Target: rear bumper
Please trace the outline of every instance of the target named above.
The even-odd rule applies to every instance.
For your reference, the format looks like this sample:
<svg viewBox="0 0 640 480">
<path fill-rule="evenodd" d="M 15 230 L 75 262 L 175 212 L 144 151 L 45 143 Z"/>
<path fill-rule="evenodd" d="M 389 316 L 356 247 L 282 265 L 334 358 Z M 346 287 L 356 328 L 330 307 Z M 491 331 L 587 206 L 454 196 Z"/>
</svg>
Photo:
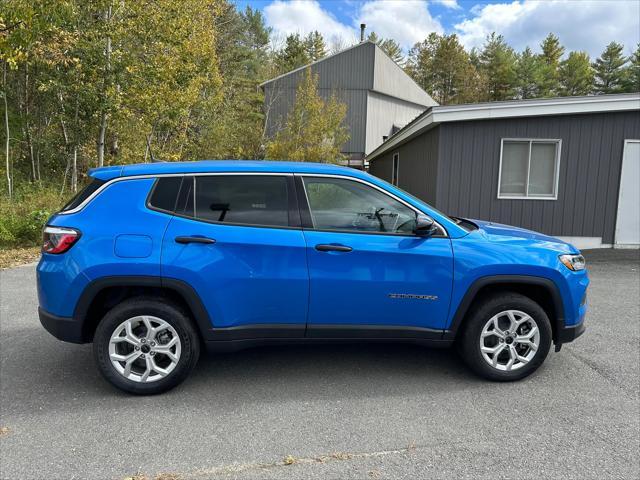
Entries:
<svg viewBox="0 0 640 480">
<path fill-rule="evenodd" d="M 73 343 L 86 343 L 83 337 L 82 327 L 82 323 L 72 318 L 64 317 L 59 317 L 52 314 L 39 307 L 38 312 L 40 321 L 44 328 L 52 335 L 60 340 Z"/>
<path fill-rule="evenodd" d="M 558 336 L 556 344 L 560 344 L 567 343 L 571 342 L 580 336 L 585 332 L 586 328 L 584 318 L 579 324 L 570 326 L 566 326 L 558 332 Z"/>
</svg>

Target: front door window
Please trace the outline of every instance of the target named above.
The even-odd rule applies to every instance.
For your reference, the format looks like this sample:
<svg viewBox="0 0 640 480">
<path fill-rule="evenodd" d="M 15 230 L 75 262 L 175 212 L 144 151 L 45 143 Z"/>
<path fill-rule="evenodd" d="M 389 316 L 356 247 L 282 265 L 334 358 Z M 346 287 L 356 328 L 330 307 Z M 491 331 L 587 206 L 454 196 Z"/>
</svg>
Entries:
<svg viewBox="0 0 640 480">
<path fill-rule="evenodd" d="M 304 182 L 314 228 L 318 230 L 399 234 L 412 234 L 415 229 L 416 215 L 415 211 L 386 194 L 360 182 L 345 179 L 326 177 L 305 177 Z"/>
</svg>

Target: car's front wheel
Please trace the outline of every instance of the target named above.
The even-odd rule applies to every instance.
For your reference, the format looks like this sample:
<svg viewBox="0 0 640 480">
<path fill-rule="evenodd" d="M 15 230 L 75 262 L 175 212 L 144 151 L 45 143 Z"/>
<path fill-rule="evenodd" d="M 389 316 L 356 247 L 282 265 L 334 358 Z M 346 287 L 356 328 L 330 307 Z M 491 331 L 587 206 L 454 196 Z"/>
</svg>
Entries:
<svg viewBox="0 0 640 480">
<path fill-rule="evenodd" d="M 94 337 L 94 354 L 97 366 L 104 377 L 115 386 L 130 393 L 139 394 L 157 394 L 173 388 L 185 379 L 197 362 L 200 350 L 198 335 L 186 313 L 177 306 L 155 298 L 134 298 L 125 301 L 108 312 L 98 325 Z"/>
<path fill-rule="evenodd" d="M 549 351 L 552 341 L 552 331 L 547 314 L 537 303 L 525 296 L 515 293 L 502 293 L 490 297 L 478 304 L 466 322 L 460 341 L 460 348 L 464 360 L 476 373 L 491 380 L 504 381 L 518 380 L 531 374 L 543 363 Z"/>
</svg>

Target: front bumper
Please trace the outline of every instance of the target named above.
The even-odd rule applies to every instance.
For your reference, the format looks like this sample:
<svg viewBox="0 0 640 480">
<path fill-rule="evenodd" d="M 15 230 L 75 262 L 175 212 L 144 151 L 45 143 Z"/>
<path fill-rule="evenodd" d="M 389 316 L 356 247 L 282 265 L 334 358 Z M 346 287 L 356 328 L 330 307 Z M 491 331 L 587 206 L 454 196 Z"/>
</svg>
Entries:
<svg viewBox="0 0 640 480">
<path fill-rule="evenodd" d="M 59 317 L 52 314 L 39 307 L 38 312 L 40 321 L 44 328 L 52 335 L 60 340 L 73 343 L 87 343 L 84 339 L 82 328 L 82 323 L 72 318 L 64 317 Z"/>
<path fill-rule="evenodd" d="M 566 326 L 558 332 L 558 337 L 556 343 L 558 345 L 571 342 L 580 336 L 585 332 L 586 328 L 584 318 L 580 323 L 576 325 Z"/>
</svg>

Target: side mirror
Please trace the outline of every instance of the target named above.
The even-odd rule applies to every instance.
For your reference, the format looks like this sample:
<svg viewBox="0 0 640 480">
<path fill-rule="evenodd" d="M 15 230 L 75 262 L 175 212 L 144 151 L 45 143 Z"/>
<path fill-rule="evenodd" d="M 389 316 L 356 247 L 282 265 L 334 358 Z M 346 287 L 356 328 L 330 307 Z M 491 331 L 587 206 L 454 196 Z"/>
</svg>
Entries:
<svg viewBox="0 0 640 480">
<path fill-rule="evenodd" d="M 432 218 L 426 215 L 418 214 L 416 218 L 416 224 L 414 232 L 417 236 L 426 237 L 430 237 L 438 232 L 438 228 L 436 224 Z"/>
</svg>

